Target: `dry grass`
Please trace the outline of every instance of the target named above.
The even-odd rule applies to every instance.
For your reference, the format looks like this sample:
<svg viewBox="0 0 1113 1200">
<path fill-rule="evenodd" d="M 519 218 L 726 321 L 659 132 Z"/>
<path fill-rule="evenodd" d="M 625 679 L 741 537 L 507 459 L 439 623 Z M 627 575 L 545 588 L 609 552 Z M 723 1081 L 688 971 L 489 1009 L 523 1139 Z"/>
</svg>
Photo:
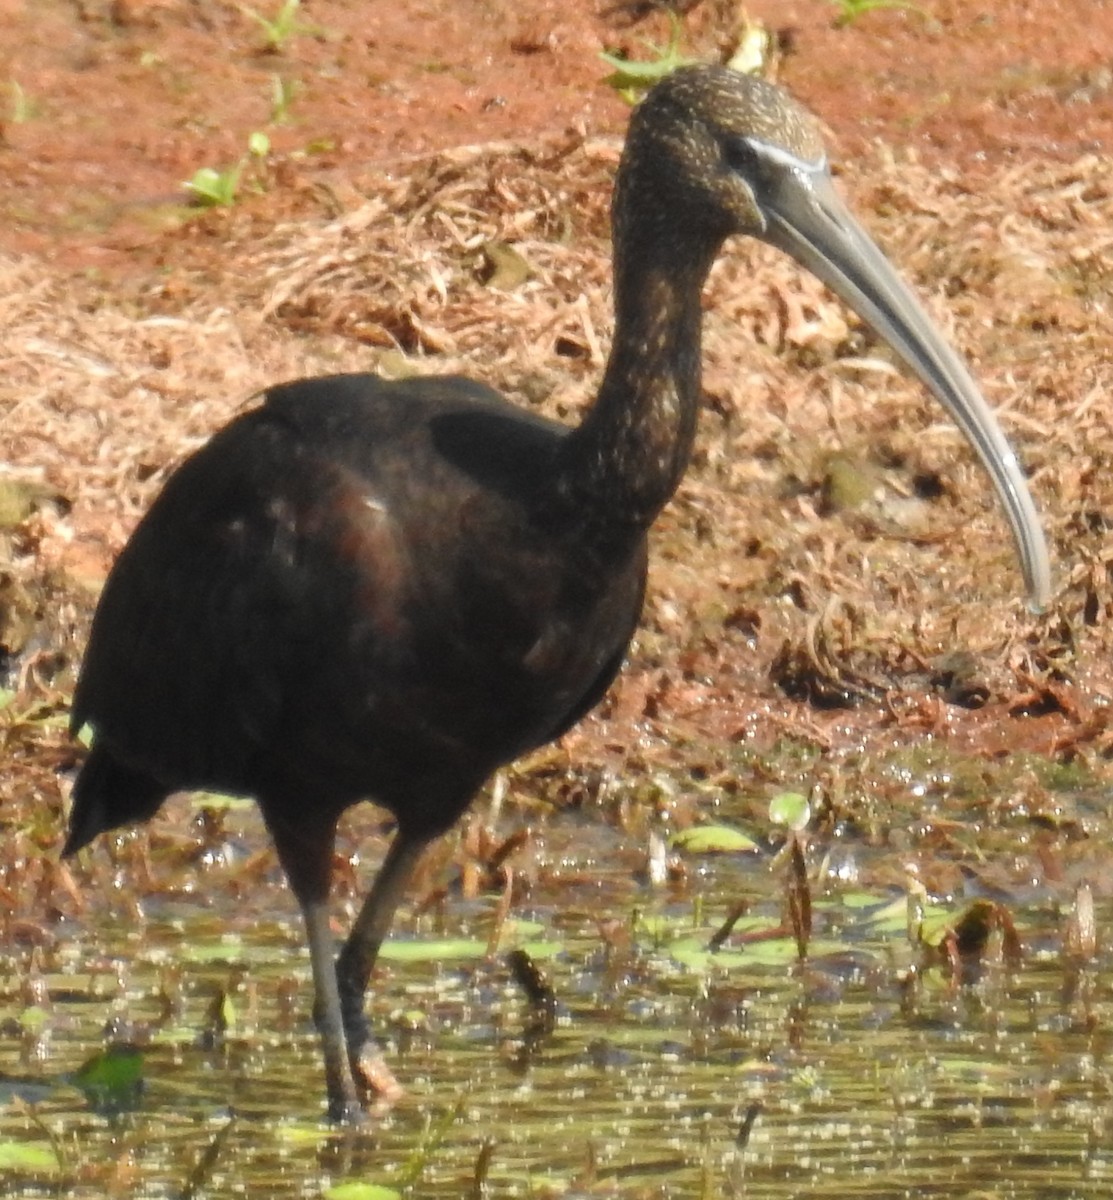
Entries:
<svg viewBox="0 0 1113 1200">
<path fill-rule="evenodd" d="M 633 743 L 773 737 L 787 728 L 829 746 L 909 729 L 964 737 L 983 750 L 1022 744 L 1051 753 L 1104 752 L 1109 744 L 1113 402 L 1113 182 L 1096 158 L 1065 166 L 1024 165 L 981 180 L 975 190 L 879 151 L 843 179 L 854 206 L 966 354 L 1028 465 L 1054 546 L 1060 594 L 1050 614 L 1028 615 L 1006 531 L 989 486 L 954 430 L 926 397 L 848 323 L 844 310 L 786 260 L 758 245 L 737 244 L 715 270 L 706 293 L 705 376 L 707 404 L 695 466 L 658 530 L 651 600 L 630 667 L 603 714 L 571 740 L 579 760 L 628 759 Z M 606 209 L 617 144 L 553 140 L 529 151 L 509 146 L 479 147 L 403 164 L 365 196 L 329 194 L 299 219 L 275 225 L 264 207 L 202 218 L 166 247 L 168 270 L 137 285 L 66 276 L 42 262 L 0 260 L 0 420 L 4 432 L 0 484 L 32 483 L 0 532 L 0 632 L 17 697 L 0 714 L 4 793 L 57 812 L 65 743 L 58 721 L 16 722 L 13 712 L 61 713 L 96 589 L 113 555 L 174 464 L 270 382 L 323 371 L 468 372 L 551 414 L 572 421 L 590 399 L 611 335 Z M 512 245 L 529 266 L 528 278 L 506 289 L 486 283 L 490 245 Z M 835 718 L 798 699 L 861 702 Z M 944 703 L 953 696 L 988 701 L 979 712 Z M 53 818 L 34 825 L 40 845 L 50 841 Z"/>
</svg>

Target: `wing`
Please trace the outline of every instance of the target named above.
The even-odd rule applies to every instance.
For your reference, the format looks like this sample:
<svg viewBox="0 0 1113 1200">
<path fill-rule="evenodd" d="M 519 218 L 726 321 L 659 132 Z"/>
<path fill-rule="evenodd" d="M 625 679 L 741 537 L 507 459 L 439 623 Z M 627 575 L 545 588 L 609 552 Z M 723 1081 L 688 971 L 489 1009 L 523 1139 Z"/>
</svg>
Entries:
<svg viewBox="0 0 1113 1200">
<path fill-rule="evenodd" d="M 533 430 L 533 440 L 553 441 L 552 424 L 521 416 L 488 387 L 460 378 L 388 382 L 366 375 L 344 375 L 285 384 L 268 392 L 265 405 L 231 422 L 175 471 L 119 556 L 98 605 L 75 697 L 72 725 L 90 723 L 120 761 L 173 787 L 209 787 L 254 794 L 266 760 L 301 732 L 329 744 L 323 753 L 341 766 L 341 742 L 366 742 L 365 703 L 373 691 L 405 679 L 414 591 L 424 582 L 410 560 L 411 552 L 439 566 L 438 531 L 451 539 L 459 519 L 459 494 L 479 486 L 431 446 L 428 422 L 439 413 L 504 411 L 514 415 L 508 428 Z"/>
<path fill-rule="evenodd" d="M 73 726 L 89 722 L 123 760 L 170 785 L 249 790 L 253 763 L 278 724 L 285 692 L 304 664 L 305 646 L 298 625 L 313 617 L 304 611 L 309 588 L 298 560 L 294 498 L 282 484 L 291 474 L 289 439 L 256 411 L 230 424 L 173 474 L 116 562 L 98 606 L 74 702 Z"/>
</svg>

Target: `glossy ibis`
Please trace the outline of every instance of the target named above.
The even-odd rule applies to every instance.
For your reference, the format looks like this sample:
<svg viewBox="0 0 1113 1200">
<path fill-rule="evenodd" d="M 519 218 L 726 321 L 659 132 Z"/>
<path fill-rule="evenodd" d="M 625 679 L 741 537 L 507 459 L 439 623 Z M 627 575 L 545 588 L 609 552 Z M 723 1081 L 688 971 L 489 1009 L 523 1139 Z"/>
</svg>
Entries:
<svg viewBox="0 0 1113 1200">
<path fill-rule="evenodd" d="M 365 373 L 301 380 L 271 388 L 261 406 L 232 421 L 175 471 L 118 558 L 100 600 L 74 701 L 73 728 L 92 724 L 96 741 L 75 783 L 67 856 L 101 832 L 150 817 L 175 789 L 217 789 L 257 799 L 307 926 L 331 1117 L 354 1120 L 385 1070 L 363 1012 L 368 979 L 408 878 L 426 843 L 453 825 L 494 769 L 564 733 L 600 700 L 621 664 L 643 606 L 647 530 L 676 489 L 690 458 L 700 397 L 701 285 L 727 236 L 749 233 L 785 250 L 822 279 L 868 322 L 951 412 L 984 461 L 1004 503 L 1029 589 L 1041 605 L 1050 594 L 1046 546 L 1018 463 L 968 373 L 834 192 L 814 119 L 776 87 L 716 66 L 680 70 L 657 86 L 632 115 L 613 200 L 616 337 L 598 396 L 580 425 L 570 429 L 520 409 L 487 387 L 458 376 L 386 381 Z M 392 812 L 398 831 L 336 962 L 327 910 L 336 824 L 345 808 L 367 798 Z"/>
</svg>

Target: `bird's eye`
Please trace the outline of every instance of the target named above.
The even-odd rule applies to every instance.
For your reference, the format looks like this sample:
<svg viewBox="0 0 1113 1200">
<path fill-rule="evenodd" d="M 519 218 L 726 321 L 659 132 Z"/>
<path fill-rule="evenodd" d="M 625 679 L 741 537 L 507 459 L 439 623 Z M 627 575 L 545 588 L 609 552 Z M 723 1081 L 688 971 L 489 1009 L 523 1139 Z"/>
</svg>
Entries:
<svg viewBox="0 0 1113 1200">
<path fill-rule="evenodd" d="M 728 140 L 723 144 L 723 155 L 724 165 L 730 170 L 744 176 L 752 176 L 759 165 L 759 154 L 749 139 L 739 137 Z"/>
</svg>

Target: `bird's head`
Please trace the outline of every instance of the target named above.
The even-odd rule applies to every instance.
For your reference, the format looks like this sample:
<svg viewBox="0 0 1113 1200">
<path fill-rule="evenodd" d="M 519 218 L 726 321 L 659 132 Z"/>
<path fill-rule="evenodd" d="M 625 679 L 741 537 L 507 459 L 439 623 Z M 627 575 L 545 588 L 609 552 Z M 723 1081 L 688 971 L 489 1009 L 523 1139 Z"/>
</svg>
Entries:
<svg viewBox="0 0 1113 1200">
<path fill-rule="evenodd" d="M 984 463 L 1002 499 L 1034 606 L 1043 607 L 1050 597 L 1050 570 L 1044 537 L 1019 463 L 972 378 L 900 277 L 840 199 L 832 183 L 817 121 L 776 85 L 718 66 L 699 66 L 678 70 L 657 85 L 633 113 L 616 189 L 614 215 L 616 258 L 629 260 L 636 275 L 639 261 L 655 258 L 659 269 L 680 272 L 705 270 L 725 239 L 734 233 L 757 237 L 788 253 L 832 289 L 893 350 L 951 414 Z"/>
<path fill-rule="evenodd" d="M 696 230 L 690 225 L 678 227 L 684 217 L 697 222 L 696 229 L 705 236 L 718 240 L 734 232 L 764 238 L 779 195 L 787 186 L 806 187 L 810 178 L 827 176 L 827 158 L 816 119 L 782 90 L 766 81 L 721 67 L 702 66 L 676 71 L 655 87 L 633 114 L 628 135 L 623 174 L 638 188 L 640 204 L 656 208 L 680 233 Z"/>
</svg>

